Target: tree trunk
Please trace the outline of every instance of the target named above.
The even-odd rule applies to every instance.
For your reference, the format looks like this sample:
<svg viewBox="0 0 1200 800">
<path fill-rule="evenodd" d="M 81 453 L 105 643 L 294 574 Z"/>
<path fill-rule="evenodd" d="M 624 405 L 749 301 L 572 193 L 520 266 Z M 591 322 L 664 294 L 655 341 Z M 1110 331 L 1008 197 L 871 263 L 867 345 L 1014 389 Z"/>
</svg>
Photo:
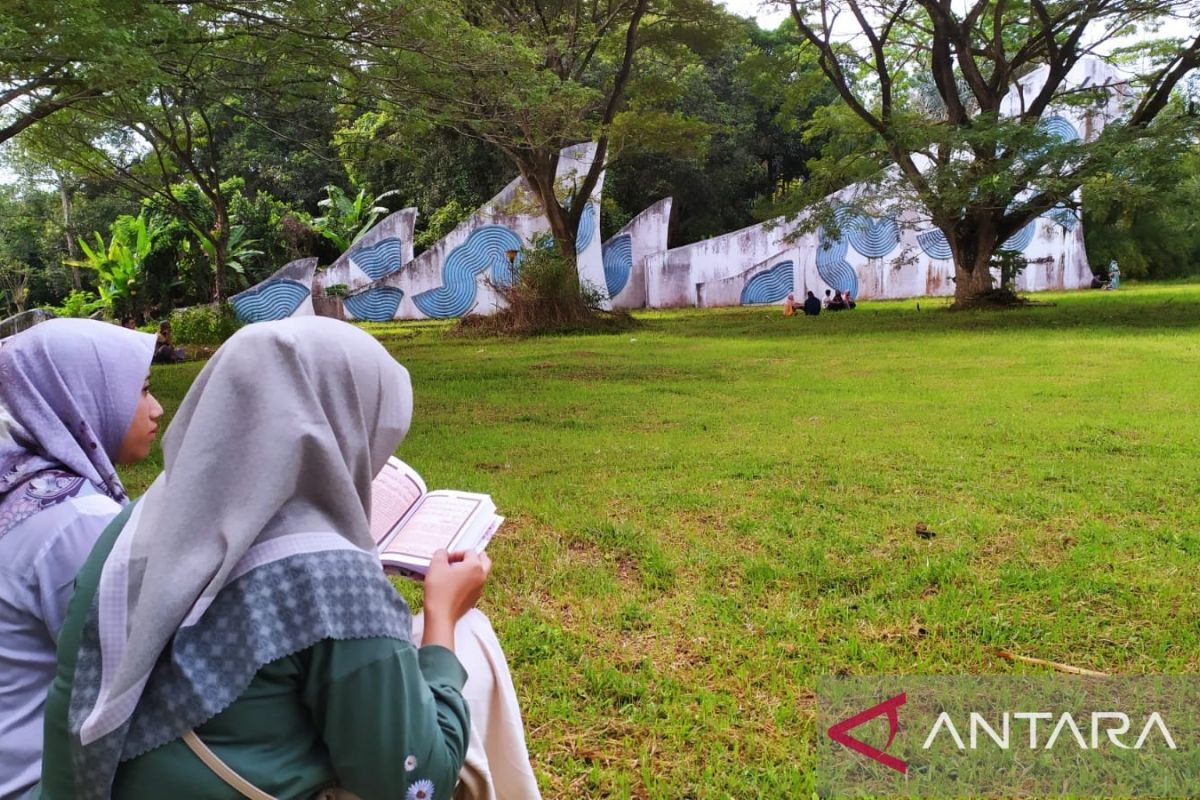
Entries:
<svg viewBox="0 0 1200 800">
<path fill-rule="evenodd" d="M 225 301 L 226 273 L 228 258 L 229 222 L 227 212 L 223 205 L 217 204 L 215 210 L 216 218 L 213 230 L 212 241 L 214 248 L 214 293 L 213 297 L 215 304 Z"/>
<path fill-rule="evenodd" d="M 966 232 L 955 230 L 945 232 L 953 256 L 955 271 L 955 307 L 969 307 L 979 296 L 993 289 L 993 280 L 990 269 L 990 261 L 997 244 L 992 226 L 985 223 L 965 224 Z"/>
<path fill-rule="evenodd" d="M 59 181 L 60 197 L 63 211 L 64 229 L 69 259 L 74 262 L 83 258 L 78 243 L 72 215 L 72 198 L 64 178 L 60 176 Z M 73 286 L 75 290 L 81 290 L 82 286 L 80 268 L 74 264 L 71 266 Z"/>
<path fill-rule="evenodd" d="M 571 229 L 568 214 L 559 202 L 555 192 L 555 174 L 557 170 L 557 159 L 547 159 L 545 164 L 521 164 L 520 170 L 542 207 L 550 229 L 560 253 L 570 266 L 569 278 L 577 290 L 580 288 L 578 271 L 576 263 L 576 231 Z"/>
</svg>

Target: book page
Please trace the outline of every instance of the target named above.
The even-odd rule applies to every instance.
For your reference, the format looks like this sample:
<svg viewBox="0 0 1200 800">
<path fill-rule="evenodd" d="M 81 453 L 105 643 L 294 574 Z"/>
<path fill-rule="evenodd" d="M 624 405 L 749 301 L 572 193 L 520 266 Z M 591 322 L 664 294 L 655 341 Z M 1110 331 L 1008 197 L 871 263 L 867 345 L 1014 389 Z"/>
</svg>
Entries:
<svg viewBox="0 0 1200 800">
<path fill-rule="evenodd" d="M 420 476 L 401 460 L 392 456 L 372 483 L 372 491 L 370 533 L 377 545 L 382 544 L 394 527 L 409 510 L 426 492 L 426 486 Z"/>
<path fill-rule="evenodd" d="M 435 551 L 442 548 L 451 549 L 456 541 L 470 524 L 483 503 L 483 496 L 460 493 L 440 492 L 426 496 L 385 548 L 384 553 L 426 560 L 430 559 Z"/>
</svg>

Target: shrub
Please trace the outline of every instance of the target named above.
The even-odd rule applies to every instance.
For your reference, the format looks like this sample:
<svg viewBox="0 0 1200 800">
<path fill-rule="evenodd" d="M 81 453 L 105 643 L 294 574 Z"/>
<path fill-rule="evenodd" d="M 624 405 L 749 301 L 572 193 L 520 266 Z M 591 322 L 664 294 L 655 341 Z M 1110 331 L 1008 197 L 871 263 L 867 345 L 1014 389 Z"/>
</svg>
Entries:
<svg viewBox="0 0 1200 800">
<path fill-rule="evenodd" d="M 54 314 L 60 317 L 72 317 L 76 318 L 89 317 L 99 310 L 105 309 L 109 306 L 104 301 L 97 298 L 93 292 L 75 289 L 64 300 L 62 306 L 50 307 Z"/>
<path fill-rule="evenodd" d="M 236 315 L 231 305 L 227 303 L 197 306 L 175 311 L 171 319 L 173 337 L 176 343 L 198 345 L 220 345 L 243 325 Z"/>
<path fill-rule="evenodd" d="M 579 330 L 623 330 L 634 324 L 632 318 L 624 312 L 605 312 L 599 308 L 604 296 L 597 288 L 585 282 L 581 285 L 574 259 L 564 256 L 548 233 L 534 237 L 529 246 L 522 248 L 513 268 L 512 284 L 493 287 L 505 302 L 506 307 L 489 317 L 469 316 L 460 321 L 459 331 L 522 335 Z"/>
</svg>

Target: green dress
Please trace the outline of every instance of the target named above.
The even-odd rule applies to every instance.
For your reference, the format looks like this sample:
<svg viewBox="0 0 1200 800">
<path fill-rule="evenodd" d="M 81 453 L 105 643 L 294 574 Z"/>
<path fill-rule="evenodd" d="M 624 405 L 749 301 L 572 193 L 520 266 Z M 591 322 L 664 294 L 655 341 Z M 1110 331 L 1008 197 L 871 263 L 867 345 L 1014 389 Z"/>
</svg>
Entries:
<svg viewBox="0 0 1200 800">
<path fill-rule="evenodd" d="M 262 790 L 282 800 L 309 798 L 336 783 L 366 800 L 451 798 L 467 749 L 470 716 L 461 691 L 467 676 L 454 654 L 441 646 L 416 647 L 408 642 L 386 637 L 355 640 L 325 640 L 263 666 L 235 702 L 195 732 L 225 763 Z M 67 709 L 82 630 L 98 586 L 101 569 L 129 512 L 129 507 L 108 527 L 80 574 L 59 641 L 59 670 L 48 697 L 41 799 L 74 800 L 67 731 Z M 119 765 L 113 788 L 116 800 L 137 800 L 168 797 L 173 800 L 238 800 L 241 796 L 208 769 L 179 739 Z"/>
</svg>

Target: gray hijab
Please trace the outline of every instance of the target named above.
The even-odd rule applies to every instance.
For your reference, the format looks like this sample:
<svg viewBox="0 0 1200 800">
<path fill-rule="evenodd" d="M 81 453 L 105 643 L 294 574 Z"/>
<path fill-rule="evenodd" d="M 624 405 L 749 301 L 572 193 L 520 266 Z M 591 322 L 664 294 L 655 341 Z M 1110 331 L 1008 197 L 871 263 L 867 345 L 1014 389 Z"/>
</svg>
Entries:
<svg viewBox="0 0 1200 800">
<path fill-rule="evenodd" d="M 66 474 L 56 482 L 79 490 L 76 478 L 85 479 L 119 503 L 127 499 L 113 463 L 132 422 L 153 355 L 155 336 L 98 321 L 78 319 L 53 319 L 5 340 L 0 350 L 0 404 L 8 410 L 7 432 L 0 432 L 0 510 L 0 536 L 21 520 L 12 505 L 22 499 L 31 481 L 50 470 Z M 45 503 L 67 496 L 59 491 L 40 498 Z"/>
<path fill-rule="evenodd" d="M 102 571 L 96 604 L 85 630 L 69 722 L 76 747 L 77 786 L 92 780 L 102 793 L 117 763 L 166 742 L 217 714 L 240 694 L 261 665 L 323 639 L 386 635 L 409 638 L 408 609 L 383 576 L 369 530 L 370 483 L 406 434 L 413 410 L 409 375 L 373 337 L 350 325 L 325 318 L 311 317 L 255 324 L 242 329 L 218 350 L 191 387 L 163 439 L 165 466 L 120 532 Z M 238 627 L 236 641 L 229 640 L 229 625 Z"/>
</svg>

